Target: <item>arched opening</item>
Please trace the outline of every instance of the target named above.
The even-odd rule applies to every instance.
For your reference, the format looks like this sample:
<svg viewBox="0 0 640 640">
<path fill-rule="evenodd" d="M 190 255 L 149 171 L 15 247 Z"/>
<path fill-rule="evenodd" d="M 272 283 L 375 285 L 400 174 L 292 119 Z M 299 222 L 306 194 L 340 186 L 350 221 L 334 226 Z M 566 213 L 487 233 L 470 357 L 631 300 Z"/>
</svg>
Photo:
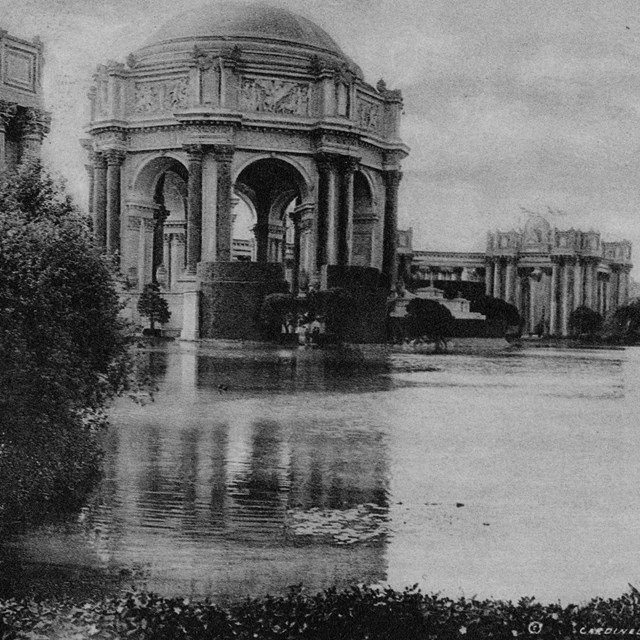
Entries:
<svg viewBox="0 0 640 640">
<path fill-rule="evenodd" d="M 372 266 L 375 222 L 372 193 L 365 175 L 358 171 L 354 175 L 354 182 L 353 195 L 354 199 L 353 210 L 353 237 L 352 264 L 356 266 Z"/>
<path fill-rule="evenodd" d="M 130 271 L 136 273 L 139 287 L 150 281 L 158 282 L 166 290 L 175 289 L 177 281 L 185 267 L 185 244 L 187 221 L 187 189 L 188 173 L 184 165 L 174 158 L 165 156 L 151 160 L 143 166 L 134 180 L 133 201 L 128 204 L 128 232 L 130 236 L 127 240 L 131 249 Z M 134 232 L 138 230 L 137 238 Z"/>
<path fill-rule="evenodd" d="M 275 262 L 284 264 L 288 282 L 294 282 L 294 257 L 295 230 L 292 218 L 293 211 L 301 202 L 305 187 L 304 178 L 297 169 L 285 161 L 275 158 L 269 158 L 255 161 L 243 169 L 236 180 L 235 189 L 240 199 L 234 211 L 234 247 L 236 251 L 234 260 L 249 259 L 259 262 Z M 247 233 L 247 227 L 252 224 L 251 233 Z"/>
</svg>

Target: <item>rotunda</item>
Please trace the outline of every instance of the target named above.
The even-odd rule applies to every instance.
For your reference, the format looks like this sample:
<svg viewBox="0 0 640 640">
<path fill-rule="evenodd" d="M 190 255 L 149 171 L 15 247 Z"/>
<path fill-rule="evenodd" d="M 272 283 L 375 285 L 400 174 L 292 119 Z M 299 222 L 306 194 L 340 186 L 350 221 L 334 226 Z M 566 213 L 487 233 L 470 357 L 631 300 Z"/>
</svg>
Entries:
<svg viewBox="0 0 640 640">
<path fill-rule="evenodd" d="M 395 278 L 396 222 L 400 164 L 409 151 L 398 136 L 403 97 L 380 81 L 375 87 L 366 83 L 360 69 L 320 27 L 295 13 L 265 5 L 215 2 L 173 18 L 123 63 L 110 62 L 97 68 L 91 93 L 90 139 L 83 143 L 90 154 L 90 204 L 97 240 L 110 252 L 117 253 L 135 297 L 147 282 L 158 281 L 173 313 L 170 327 L 187 339 L 212 337 L 243 338 L 256 336 L 255 316 L 264 295 L 288 287 L 295 294 L 311 287 L 346 287 L 368 302 L 356 312 L 370 315 L 357 339 L 369 342 L 383 338 L 384 300 Z"/>
</svg>

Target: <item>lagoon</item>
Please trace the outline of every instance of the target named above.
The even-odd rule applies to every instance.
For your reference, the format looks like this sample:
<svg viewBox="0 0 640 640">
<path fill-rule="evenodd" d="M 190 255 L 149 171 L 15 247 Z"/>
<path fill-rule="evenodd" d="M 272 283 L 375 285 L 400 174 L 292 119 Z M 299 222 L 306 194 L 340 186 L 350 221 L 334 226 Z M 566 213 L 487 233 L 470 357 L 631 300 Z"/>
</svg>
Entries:
<svg viewBox="0 0 640 640">
<path fill-rule="evenodd" d="M 105 478 L 96 494 L 78 518 L 7 539 L 0 544 L 0 591 L 4 595 L 26 593 L 107 593 L 135 585 L 167 595 L 209 597 L 220 602 L 284 591 L 299 583 L 311 591 L 356 583 L 404 586 L 417 584 L 424 590 L 445 594 L 513 599 L 531 595 L 542 601 L 580 602 L 596 595 L 615 596 L 640 583 L 640 350 L 493 349 L 478 353 L 424 354 L 391 351 L 383 347 L 353 348 L 344 352 L 292 348 L 173 343 L 143 350 L 141 357 L 158 388 L 154 402 L 142 406 L 120 398 L 111 409 L 112 426 L 105 438 Z"/>
</svg>

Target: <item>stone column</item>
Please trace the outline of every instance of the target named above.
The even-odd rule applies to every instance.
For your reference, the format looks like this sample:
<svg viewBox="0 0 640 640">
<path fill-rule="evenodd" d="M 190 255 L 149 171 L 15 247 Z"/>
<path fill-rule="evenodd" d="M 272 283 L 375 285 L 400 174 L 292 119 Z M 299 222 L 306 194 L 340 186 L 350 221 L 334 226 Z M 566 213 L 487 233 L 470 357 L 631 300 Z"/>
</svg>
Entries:
<svg viewBox="0 0 640 640">
<path fill-rule="evenodd" d="M 584 306 L 593 309 L 594 307 L 593 284 L 593 279 L 592 258 L 586 258 L 583 260 L 584 266 L 583 265 L 584 287 Z"/>
<path fill-rule="evenodd" d="M 549 331 L 550 335 L 556 335 L 558 330 L 558 287 L 559 265 L 555 259 L 552 266 L 550 289 L 550 314 Z"/>
<path fill-rule="evenodd" d="M 538 284 L 532 274 L 529 280 L 529 331 L 532 335 L 536 330 L 537 321 L 536 312 L 536 289 Z"/>
<path fill-rule="evenodd" d="M 269 224 L 265 222 L 262 222 L 254 225 L 253 230 L 255 235 L 256 245 L 256 262 L 269 262 Z M 258 219 L 264 219 L 265 215 L 268 219 L 268 212 L 263 214 L 258 211 Z"/>
<path fill-rule="evenodd" d="M 146 283 L 153 281 L 153 234 L 155 226 L 154 218 L 140 218 L 138 253 L 138 286 L 141 291 Z"/>
<path fill-rule="evenodd" d="M 620 286 L 618 294 L 617 307 L 620 307 L 628 304 L 629 288 L 629 281 L 630 267 L 626 265 L 622 267 L 620 274 Z"/>
<path fill-rule="evenodd" d="M 322 265 L 328 263 L 330 250 L 328 245 L 332 245 L 330 238 L 330 221 L 333 217 L 331 213 L 331 209 L 334 198 L 330 187 L 332 170 L 332 164 L 328 155 L 322 153 L 316 157 L 318 179 L 317 214 L 313 221 L 312 235 L 314 244 L 313 251 L 313 274 L 309 274 L 314 280 L 318 280 Z M 330 257 L 335 260 L 335 254 Z"/>
<path fill-rule="evenodd" d="M 515 281 L 514 304 L 520 314 L 522 320 L 524 315 L 523 290 L 522 292 L 523 286 L 522 279 L 519 273 L 518 268 L 516 264 L 515 273 Z"/>
<path fill-rule="evenodd" d="M 6 143 L 5 139 L 6 129 L 9 124 L 17 114 L 17 104 L 1 100 L 0 101 L 0 172 L 4 170 L 6 166 Z"/>
<path fill-rule="evenodd" d="M 583 267 L 580 258 L 576 258 L 576 260 L 573 269 L 574 282 L 573 303 L 573 310 L 583 305 Z"/>
<path fill-rule="evenodd" d="M 115 254 L 120 252 L 121 206 L 121 166 L 125 156 L 124 151 L 117 149 L 108 149 L 105 153 L 107 163 L 106 182 L 106 243 L 107 249 L 110 253 Z"/>
<path fill-rule="evenodd" d="M 164 287 L 169 290 L 172 288 L 173 273 L 172 275 L 172 234 L 165 232 L 163 234 L 163 254 L 162 265 L 164 268 Z"/>
<path fill-rule="evenodd" d="M 621 271 L 619 265 L 612 265 L 610 269 L 609 288 L 609 295 L 607 301 L 608 309 L 612 310 L 616 309 L 619 297 L 620 289 Z"/>
<path fill-rule="evenodd" d="M 485 271 L 485 295 L 489 296 L 493 296 L 494 276 L 494 267 L 492 259 L 488 259 L 485 264 L 486 264 Z"/>
<path fill-rule="evenodd" d="M 507 302 L 512 304 L 514 300 L 515 268 L 515 258 L 508 258 L 506 266 L 505 296 L 504 297 Z"/>
<path fill-rule="evenodd" d="M 231 262 L 233 214 L 233 187 L 231 173 L 231 165 L 233 160 L 234 148 L 230 146 L 219 145 L 214 147 L 214 155 L 217 166 L 216 216 L 216 261 L 225 262 Z"/>
<path fill-rule="evenodd" d="M 569 260 L 565 259 L 562 265 L 561 303 L 561 321 L 560 332 L 562 336 L 567 336 L 569 332 L 569 316 L 571 308 L 570 301 L 569 275 L 570 267 Z"/>
<path fill-rule="evenodd" d="M 494 279 L 493 286 L 494 284 L 493 297 L 496 298 L 501 298 L 502 294 L 502 264 L 501 259 L 497 258 L 494 263 Z"/>
<path fill-rule="evenodd" d="M 171 289 L 175 289 L 178 280 L 181 276 L 185 266 L 184 254 L 185 246 L 185 237 L 184 233 L 173 233 L 171 236 L 171 256 L 170 277 L 169 281 Z"/>
<path fill-rule="evenodd" d="M 341 170 L 341 180 L 339 218 L 338 259 L 338 263 L 342 265 L 350 265 L 352 261 L 353 231 L 353 209 L 354 205 L 353 198 L 354 173 L 357 167 L 357 162 L 354 158 L 348 157 L 342 159 L 340 168 Z"/>
<path fill-rule="evenodd" d="M 30 107 L 21 112 L 19 117 L 21 125 L 21 161 L 28 159 L 36 159 L 40 157 L 42 141 L 49 131 L 51 119 L 50 115 L 42 110 L 34 107 Z"/>
<path fill-rule="evenodd" d="M 326 263 L 330 265 L 338 264 L 338 230 L 339 226 L 338 221 L 337 194 L 337 173 L 336 168 L 333 162 L 327 160 L 325 170 L 327 183 L 326 188 L 326 248 L 325 255 Z"/>
<path fill-rule="evenodd" d="M 94 233 L 98 246 L 105 248 L 107 243 L 107 159 L 103 153 L 96 153 L 94 164 L 94 200 L 93 207 Z"/>
<path fill-rule="evenodd" d="M 301 255 L 301 222 L 302 212 L 296 208 L 290 215 L 294 228 L 293 266 L 292 273 L 292 277 L 291 292 L 294 296 L 298 293 L 299 287 L 300 257 Z"/>
<path fill-rule="evenodd" d="M 386 186 L 385 197 L 384 231 L 383 246 L 383 250 L 382 273 L 391 290 L 395 287 L 397 273 L 397 237 L 397 220 L 398 198 L 398 191 L 402 173 L 398 170 L 389 170 L 384 173 Z"/>
<path fill-rule="evenodd" d="M 591 274 L 592 302 L 593 308 L 597 310 L 597 297 L 598 275 L 598 267 L 599 261 L 593 260 L 590 266 L 591 270 Z"/>
<path fill-rule="evenodd" d="M 188 201 L 187 224 L 187 273 L 195 276 L 197 265 L 200 260 L 202 241 L 202 165 L 203 153 L 201 145 L 190 145 L 186 147 L 188 159 Z"/>
</svg>

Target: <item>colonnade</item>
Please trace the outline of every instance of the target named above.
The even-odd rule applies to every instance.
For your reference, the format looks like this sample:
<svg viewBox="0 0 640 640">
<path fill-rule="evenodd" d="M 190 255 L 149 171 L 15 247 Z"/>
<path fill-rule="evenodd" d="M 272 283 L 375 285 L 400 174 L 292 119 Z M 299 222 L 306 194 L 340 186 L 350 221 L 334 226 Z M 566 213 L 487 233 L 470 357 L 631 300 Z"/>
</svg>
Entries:
<svg viewBox="0 0 640 640">
<path fill-rule="evenodd" d="M 163 224 L 158 215 L 159 207 L 150 199 L 144 202 L 126 201 L 126 221 L 122 211 L 122 169 L 126 154 L 124 148 L 116 147 L 97 151 L 89 149 L 91 163 L 86 167 L 89 173 L 90 209 L 93 220 L 95 237 L 99 245 L 116 256 L 123 252 L 123 266 L 137 281 L 139 287 L 150 279 L 153 269 L 161 264 L 164 270 L 160 275 L 167 284 L 176 282 L 179 261 L 176 257 L 185 249 L 184 272 L 186 277 L 195 277 L 197 265 L 203 258 L 203 161 L 206 154 L 212 154 L 216 167 L 215 226 L 215 250 L 206 259 L 228 263 L 232 258 L 234 191 L 231 169 L 235 151 L 233 146 L 191 144 L 184 147 L 187 163 L 186 224 L 167 232 L 161 229 L 159 234 L 164 246 L 160 261 L 154 261 L 152 250 L 154 229 Z M 356 158 L 334 154 L 319 154 L 315 157 L 318 177 L 316 202 L 300 202 L 291 215 L 294 231 L 294 255 L 293 278 L 297 286 L 302 269 L 318 282 L 323 265 L 349 266 L 353 264 L 354 250 L 354 176 L 359 167 Z M 383 171 L 385 204 L 382 231 L 382 269 L 391 287 L 394 283 L 396 272 L 396 242 L 398 191 L 401 175 L 399 170 Z M 286 227 L 269 220 L 267 215 L 260 216 L 254 230 L 256 237 L 256 258 L 258 262 L 282 261 L 285 255 Z M 376 231 L 371 224 L 371 246 Z M 121 229 L 126 230 L 126 238 L 122 242 Z"/>
<path fill-rule="evenodd" d="M 569 320 L 572 311 L 581 305 L 590 308 L 604 315 L 627 303 L 629 292 L 629 278 L 630 266 L 614 264 L 606 265 L 596 256 L 551 256 L 550 262 L 539 265 L 525 258 L 521 262 L 516 256 L 492 257 L 487 260 L 485 283 L 485 294 L 502 299 L 517 307 L 525 323 L 525 329 L 531 333 L 538 332 L 541 326 L 545 334 L 569 336 Z"/>
</svg>

